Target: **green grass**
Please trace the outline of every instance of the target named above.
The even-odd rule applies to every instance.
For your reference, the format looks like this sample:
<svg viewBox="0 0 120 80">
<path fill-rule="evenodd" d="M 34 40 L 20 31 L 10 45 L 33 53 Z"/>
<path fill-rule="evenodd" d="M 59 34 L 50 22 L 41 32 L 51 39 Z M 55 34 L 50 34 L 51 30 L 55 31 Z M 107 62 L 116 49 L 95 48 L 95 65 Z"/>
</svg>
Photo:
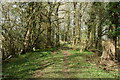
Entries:
<svg viewBox="0 0 120 80">
<path fill-rule="evenodd" d="M 75 51 L 71 50 L 70 52 L 74 55 L 70 56 L 69 60 L 70 64 L 68 65 L 72 64 L 73 66 L 70 67 L 72 71 L 73 72 L 77 72 L 77 74 L 75 73 L 70 75 L 72 75 L 72 78 L 115 78 L 115 76 L 113 76 L 114 74 L 110 72 L 106 72 L 106 71 L 97 67 L 96 66 L 95 64 L 86 62 L 86 57 L 84 57 L 90 55 L 94 54 L 94 53 L 86 51 L 85 51 L 81 53 L 80 54 L 78 50 L 73 50 Z M 70 63 L 73 62 L 75 63 Z"/>
<path fill-rule="evenodd" d="M 3 63 L 3 75 L 10 76 L 13 78 L 13 77 L 20 78 L 31 78 L 34 71 L 41 68 L 44 68 L 45 66 L 40 65 L 45 63 L 44 62 L 48 59 L 52 57 L 51 52 L 49 51 L 44 52 L 46 51 L 40 51 L 42 52 L 38 51 L 40 52 L 35 51 L 37 52 L 31 52 L 24 54 L 26 55 L 22 55 L 18 58 L 16 58 L 10 59 L 12 60 L 8 63 Z"/>
<path fill-rule="evenodd" d="M 66 64 L 68 71 L 67 73 L 69 78 L 114 78 L 113 74 L 107 72 L 97 67 L 96 66 L 96 65 L 88 63 L 86 60 L 86 56 L 92 55 L 93 53 L 86 51 L 85 51 L 81 53 L 80 54 L 79 50 L 69 50 L 69 54 L 70 53 L 72 54 L 65 59 L 67 59 L 67 63 L 65 63 L 64 62 L 64 58 L 63 54 L 59 49 L 56 54 L 52 54 L 51 50 L 52 51 L 56 49 L 48 49 L 46 50 L 37 50 L 33 52 L 30 52 L 24 55 L 22 55 L 18 58 L 15 58 L 11 59 L 9 63 L 3 63 L 3 75 L 13 78 L 31 78 L 35 77 L 32 75 L 38 70 L 42 70 L 43 76 L 40 77 L 45 78 L 65 78 L 63 70 L 65 65 Z"/>
</svg>

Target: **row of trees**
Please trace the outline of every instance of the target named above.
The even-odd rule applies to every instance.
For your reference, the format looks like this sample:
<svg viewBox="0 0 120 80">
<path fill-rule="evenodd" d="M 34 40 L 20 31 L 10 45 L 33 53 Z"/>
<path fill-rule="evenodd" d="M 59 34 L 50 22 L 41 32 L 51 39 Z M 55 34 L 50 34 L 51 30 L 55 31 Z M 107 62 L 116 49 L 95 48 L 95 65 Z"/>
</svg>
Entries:
<svg viewBox="0 0 120 80">
<path fill-rule="evenodd" d="M 21 53 L 23 54 L 29 51 L 33 51 L 33 48 L 38 49 L 42 48 L 59 47 L 61 41 L 65 41 L 75 46 L 80 46 L 81 50 L 82 48 L 84 49 L 92 51 L 98 51 L 101 57 L 103 48 L 102 43 L 103 39 L 106 40 L 110 39 L 114 42 L 115 48 L 116 49 L 120 42 L 120 35 L 119 37 L 120 31 L 120 2 L 105 3 L 101 2 L 102 3 L 96 2 L 74 2 L 70 3 L 50 2 L 22 2 L 19 2 L 15 3 L 1 3 L 1 7 L 0 5 L 2 15 L 1 16 L 1 23 L 2 31 L 1 29 L 2 35 L 2 47 L 3 59 L 7 59 L 10 55 L 15 56 L 19 55 Z"/>
</svg>

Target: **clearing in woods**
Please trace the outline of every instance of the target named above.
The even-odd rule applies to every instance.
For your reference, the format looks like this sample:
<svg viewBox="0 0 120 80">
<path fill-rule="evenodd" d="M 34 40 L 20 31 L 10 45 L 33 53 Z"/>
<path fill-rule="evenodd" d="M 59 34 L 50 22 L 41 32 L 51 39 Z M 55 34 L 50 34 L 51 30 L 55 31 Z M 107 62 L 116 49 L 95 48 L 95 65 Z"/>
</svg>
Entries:
<svg viewBox="0 0 120 80">
<path fill-rule="evenodd" d="M 96 66 L 97 65 L 93 62 L 90 62 L 87 58 L 95 53 L 93 53 L 85 51 L 80 53 L 79 50 L 65 49 L 60 49 L 58 50 L 40 50 L 28 53 L 24 55 L 23 55 L 19 58 L 15 58 L 10 60 L 9 64 L 4 63 L 3 66 L 3 74 L 5 78 L 115 78 L 115 75 L 117 75 L 117 72 L 111 71 L 112 72 L 108 72 Z M 95 58 L 94 56 L 93 58 Z"/>
</svg>

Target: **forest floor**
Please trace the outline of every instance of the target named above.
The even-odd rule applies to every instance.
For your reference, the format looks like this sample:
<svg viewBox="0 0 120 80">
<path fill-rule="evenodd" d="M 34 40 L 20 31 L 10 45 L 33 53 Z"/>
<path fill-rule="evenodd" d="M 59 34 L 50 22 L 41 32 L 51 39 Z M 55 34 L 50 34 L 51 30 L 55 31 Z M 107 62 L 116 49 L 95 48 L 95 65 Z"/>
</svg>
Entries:
<svg viewBox="0 0 120 80">
<path fill-rule="evenodd" d="M 37 50 L 33 52 L 30 52 L 26 54 L 21 56 L 18 58 L 14 58 L 9 61 L 9 63 L 3 63 L 3 77 L 10 78 L 115 78 L 118 73 L 119 72 L 111 71 L 109 72 L 102 69 L 98 67 L 97 66 L 94 61 L 92 62 L 90 62 L 89 58 L 92 58 L 89 56 L 92 56 L 94 53 L 86 51 L 80 53 L 79 50 L 75 50 L 67 48 L 60 49 L 56 49 L 58 50 L 51 48 L 53 49 Z M 97 57 L 91 57 L 94 58 L 94 59 L 96 58 L 97 60 Z"/>
</svg>

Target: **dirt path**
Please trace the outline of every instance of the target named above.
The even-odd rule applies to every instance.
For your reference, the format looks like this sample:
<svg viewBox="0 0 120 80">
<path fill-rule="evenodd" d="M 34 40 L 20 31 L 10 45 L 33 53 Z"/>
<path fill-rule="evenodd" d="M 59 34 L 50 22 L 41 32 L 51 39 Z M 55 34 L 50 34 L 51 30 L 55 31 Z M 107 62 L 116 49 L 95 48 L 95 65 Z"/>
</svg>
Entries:
<svg viewBox="0 0 120 80">
<path fill-rule="evenodd" d="M 72 54 L 67 51 L 63 51 L 64 57 L 63 64 L 64 62 L 63 70 L 64 76 L 65 78 L 69 78 L 68 71 L 69 73 L 68 65 L 68 61 L 67 56 L 70 56 Z"/>
<path fill-rule="evenodd" d="M 58 64 L 54 64 L 47 67 L 43 69 L 37 70 L 36 69 L 35 74 L 32 75 L 36 78 L 47 78 L 47 75 L 51 74 L 55 75 L 55 77 L 58 76 L 59 78 L 59 75 L 52 74 L 54 73 L 61 73 L 59 74 L 65 77 L 63 78 L 68 78 L 69 75 L 68 74 L 69 70 L 68 72 L 68 61 L 67 57 L 71 55 L 71 53 L 70 53 L 66 50 L 61 52 L 63 53 L 62 56 L 63 54 L 63 58 L 59 59 L 63 61 L 58 61 L 62 63 Z M 54 59 L 53 57 L 53 61 L 56 61 L 55 57 Z M 41 64 L 40 66 L 42 66 Z"/>
<path fill-rule="evenodd" d="M 8 64 L 2 64 L 6 67 L 3 67 L 4 75 L 8 75 L 8 76 L 12 74 L 15 75 L 12 77 L 18 78 L 16 77 L 23 78 L 113 78 L 117 77 L 118 73 L 118 71 L 109 71 L 109 72 L 103 69 L 99 68 L 93 60 L 91 61 L 90 62 L 89 58 L 94 58 L 95 61 L 96 59 L 97 61 L 98 57 L 94 57 L 91 55 L 95 54 L 87 51 L 81 52 L 77 50 L 73 50 L 68 48 L 64 49 L 66 48 L 55 51 L 54 52 L 50 50 L 50 51 L 35 52 L 29 53 L 21 58 L 14 61 Z"/>
<path fill-rule="evenodd" d="M 43 65 L 39 65 L 42 67 L 44 67 L 44 68 L 36 70 L 33 76 L 35 78 L 92 78 L 92 77 L 96 78 L 101 77 L 105 78 L 109 77 L 113 77 L 112 75 L 104 71 L 97 67 L 96 66 L 95 64 L 88 63 L 86 60 L 86 55 L 87 55 L 91 54 L 87 52 L 81 53 L 78 52 L 80 51 L 71 52 L 68 50 L 63 50 L 62 52 L 57 54 L 53 54 L 53 56 L 49 59 L 48 59 L 43 62 L 45 64 Z M 45 65 L 47 64 L 49 65 L 45 67 L 43 66 Z"/>
</svg>

